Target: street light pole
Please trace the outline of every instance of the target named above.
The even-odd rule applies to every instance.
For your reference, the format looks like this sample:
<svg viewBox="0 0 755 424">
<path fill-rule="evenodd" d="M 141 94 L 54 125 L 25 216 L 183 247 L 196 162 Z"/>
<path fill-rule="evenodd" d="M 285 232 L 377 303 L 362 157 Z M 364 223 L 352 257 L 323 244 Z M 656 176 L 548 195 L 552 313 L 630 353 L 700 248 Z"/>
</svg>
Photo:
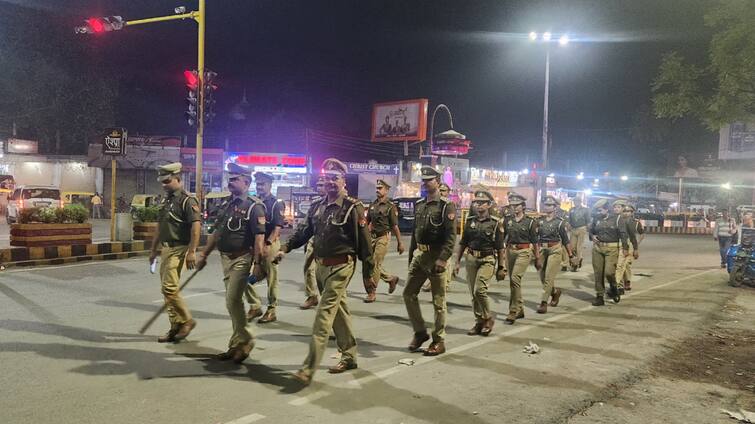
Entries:
<svg viewBox="0 0 755 424">
<path fill-rule="evenodd" d="M 539 211 L 540 198 L 542 197 L 545 186 L 544 182 L 546 170 L 548 170 L 548 138 L 549 132 L 548 123 L 549 101 L 549 85 L 550 63 L 550 49 L 546 46 L 545 86 L 544 91 L 543 118 L 542 153 L 542 169 L 538 177 L 538 190 L 536 202 L 536 207 Z"/>
<path fill-rule="evenodd" d="M 205 116 L 205 37 L 205 0 L 198 0 L 199 9 L 196 18 L 198 25 L 198 67 L 199 85 L 198 108 L 198 115 L 195 156 L 196 160 L 195 169 L 196 173 L 195 180 L 195 192 L 199 201 L 200 208 L 203 209 L 203 200 L 204 196 L 203 189 L 203 139 Z"/>
</svg>

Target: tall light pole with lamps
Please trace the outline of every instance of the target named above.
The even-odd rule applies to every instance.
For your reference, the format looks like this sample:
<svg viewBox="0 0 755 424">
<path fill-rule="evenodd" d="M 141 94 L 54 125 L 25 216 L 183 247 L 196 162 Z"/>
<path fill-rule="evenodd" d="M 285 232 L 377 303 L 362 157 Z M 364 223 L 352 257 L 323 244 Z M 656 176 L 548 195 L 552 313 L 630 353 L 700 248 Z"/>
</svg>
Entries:
<svg viewBox="0 0 755 424">
<path fill-rule="evenodd" d="M 546 43 L 545 85 L 544 90 L 543 121 L 542 150 L 542 161 L 543 171 L 548 170 L 548 141 L 549 131 L 548 124 L 549 102 L 550 56 L 550 43 L 557 41 L 559 45 L 564 46 L 568 44 L 570 40 L 567 34 L 563 34 L 556 40 L 551 32 L 545 32 L 540 35 L 535 32 L 530 32 L 528 37 L 532 42 L 539 41 Z M 540 174 L 538 177 L 538 192 L 542 195 L 542 191 L 544 186 L 543 182 L 543 178 Z M 538 198 L 536 204 L 539 205 L 540 199 Z"/>
</svg>

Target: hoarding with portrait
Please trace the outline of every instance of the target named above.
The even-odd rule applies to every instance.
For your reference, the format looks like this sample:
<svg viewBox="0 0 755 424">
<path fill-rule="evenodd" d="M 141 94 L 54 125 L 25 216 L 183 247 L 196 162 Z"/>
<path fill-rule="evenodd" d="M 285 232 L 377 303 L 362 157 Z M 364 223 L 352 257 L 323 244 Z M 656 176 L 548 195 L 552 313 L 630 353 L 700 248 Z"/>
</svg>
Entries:
<svg viewBox="0 0 755 424">
<path fill-rule="evenodd" d="M 412 100 L 378 103 L 373 106 L 371 139 L 374 141 L 421 141 L 426 139 L 427 115 L 428 99 L 414 99 Z"/>
</svg>

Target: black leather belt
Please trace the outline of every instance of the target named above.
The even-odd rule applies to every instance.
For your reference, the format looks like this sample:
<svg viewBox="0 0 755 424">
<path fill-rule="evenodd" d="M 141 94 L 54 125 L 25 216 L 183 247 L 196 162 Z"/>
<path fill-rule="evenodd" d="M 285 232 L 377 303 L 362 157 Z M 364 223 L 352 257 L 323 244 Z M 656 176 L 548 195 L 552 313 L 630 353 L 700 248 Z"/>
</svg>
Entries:
<svg viewBox="0 0 755 424">
<path fill-rule="evenodd" d="M 172 247 L 185 246 L 189 244 L 189 242 L 183 241 L 167 241 L 165 242 L 160 242 L 161 246 L 166 247 Z"/>
<path fill-rule="evenodd" d="M 489 256 L 493 256 L 497 253 L 496 252 L 495 250 L 474 250 L 470 248 L 467 249 L 467 250 L 469 254 L 475 257 L 476 258 L 484 258 Z"/>
</svg>

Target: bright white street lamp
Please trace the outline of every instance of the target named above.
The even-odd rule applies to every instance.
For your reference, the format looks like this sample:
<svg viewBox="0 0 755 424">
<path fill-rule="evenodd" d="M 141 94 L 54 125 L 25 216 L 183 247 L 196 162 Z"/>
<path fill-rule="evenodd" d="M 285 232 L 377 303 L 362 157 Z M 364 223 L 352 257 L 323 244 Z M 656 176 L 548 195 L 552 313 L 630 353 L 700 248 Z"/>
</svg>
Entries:
<svg viewBox="0 0 755 424">
<path fill-rule="evenodd" d="M 535 41 L 537 38 L 537 33 L 535 32 L 530 32 L 528 36 L 531 41 Z"/>
<path fill-rule="evenodd" d="M 550 41 L 552 37 L 552 34 L 550 32 L 546 32 L 542 34 L 544 35 L 542 36 L 544 41 Z"/>
<path fill-rule="evenodd" d="M 576 176 L 577 180 L 583 180 L 584 178 L 584 174 L 585 173 L 581 172 Z"/>
<path fill-rule="evenodd" d="M 731 183 L 729 182 L 727 182 L 723 184 L 722 183 L 721 187 L 726 190 L 731 190 Z"/>
<path fill-rule="evenodd" d="M 627 175 L 623 175 L 620 177 L 621 181 L 626 181 L 628 180 L 628 176 Z"/>
<path fill-rule="evenodd" d="M 559 44 L 563 46 L 568 44 L 570 40 L 569 39 L 568 35 L 562 35 L 559 39 Z"/>
</svg>

